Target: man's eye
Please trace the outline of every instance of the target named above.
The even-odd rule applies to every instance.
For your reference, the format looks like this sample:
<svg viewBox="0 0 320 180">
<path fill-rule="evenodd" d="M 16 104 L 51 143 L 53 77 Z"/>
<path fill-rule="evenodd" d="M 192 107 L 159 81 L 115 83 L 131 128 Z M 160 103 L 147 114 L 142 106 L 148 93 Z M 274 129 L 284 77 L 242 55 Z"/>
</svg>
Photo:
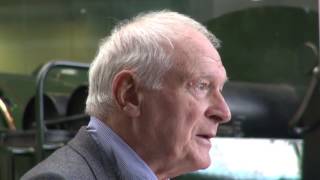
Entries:
<svg viewBox="0 0 320 180">
<path fill-rule="evenodd" d="M 212 87 L 211 87 L 212 85 L 210 81 L 206 80 L 197 80 L 199 81 L 194 81 L 189 84 L 190 85 L 192 94 L 196 96 L 197 97 L 206 97 L 210 92 Z"/>
<path fill-rule="evenodd" d="M 210 86 L 209 82 L 203 81 L 201 81 L 197 83 L 197 89 L 202 90 L 207 90 L 211 87 Z"/>
</svg>

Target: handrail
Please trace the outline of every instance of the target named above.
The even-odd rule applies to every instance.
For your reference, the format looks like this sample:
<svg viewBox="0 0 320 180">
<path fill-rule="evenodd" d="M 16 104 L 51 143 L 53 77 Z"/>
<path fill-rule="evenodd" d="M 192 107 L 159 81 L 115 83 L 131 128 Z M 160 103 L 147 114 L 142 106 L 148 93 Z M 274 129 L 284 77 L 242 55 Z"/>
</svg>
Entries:
<svg viewBox="0 0 320 180">
<path fill-rule="evenodd" d="M 303 126 L 305 127 L 300 127 L 298 126 L 302 123 L 302 119 L 301 119 L 310 103 L 312 97 L 316 89 L 317 85 L 319 81 L 319 68 L 320 62 L 319 60 L 319 65 L 315 66 L 312 72 L 312 77 L 306 92 L 304 97 L 301 103 L 296 112 L 293 116 L 291 120 L 289 121 L 289 125 L 294 128 L 295 132 L 299 134 L 303 134 L 308 130 L 311 128 L 305 125 Z"/>
<path fill-rule="evenodd" d="M 1 98 L 0 96 L 0 109 L 4 115 L 5 117 L 5 119 L 10 130 L 16 130 L 15 122 L 13 117 L 10 112 L 9 109 L 5 103 Z"/>
<path fill-rule="evenodd" d="M 317 86 L 319 84 L 320 74 L 320 58 L 319 54 L 320 50 L 320 39 L 318 39 L 318 50 L 314 45 L 310 43 L 306 43 L 305 45 L 311 48 L 314 53 L 317 57 L 318 62 L 312 71 L 312 77 L 311 79 L 305 95 L 303 98 L 302 102 L 293 116 L 289 122 L 289 126 L 291 126 L 298 134 L 302 135 L 315 129 L 319 126 L 320 126 L 320 121 L 318 121 L 309 125 L 305 125 L 302 127 L 298 126 L 303 123 L 302 122 L 302 117 L 310 104 L 311 98 L 314 94 Z M 320 34 L 320 16 L 319 12 L 320 6 L 320 0 L 318 0 L 318 34 Z"/>
<path fill-rule="evenodd" d="M 44 83 L 48 74 L 53 68 L 60 67 L 79 69 L 83 69 L 85 70 L 89 69 L 89 64 L 75 62 L 63 61 L 51 61 L 44 65 L 40 70 L 37 77 L 36 84 L 36 92 L 35 101 L 36 109 L 35 107 L 36 121 L 36 130 L 37 128 L 36 135 L 36 158 L 39 163 L 44 157 L 43 147 L 44 143 L 44 129 L 46 128 L 44 122 Z"/>
</svg>

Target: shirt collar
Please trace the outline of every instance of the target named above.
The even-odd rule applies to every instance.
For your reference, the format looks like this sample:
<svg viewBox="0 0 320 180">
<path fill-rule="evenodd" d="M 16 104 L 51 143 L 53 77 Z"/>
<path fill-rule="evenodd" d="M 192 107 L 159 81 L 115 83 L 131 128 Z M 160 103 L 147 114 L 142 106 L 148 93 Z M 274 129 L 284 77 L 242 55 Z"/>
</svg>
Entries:
<svg viewBox="0 0 320 180">
<path fill-rule="evenodd" d="M 104 154 L 109 159 L 112 155 L 115 160 L 118 167 L 118 172 L 120 177 L 124 179 L 134 179 L 132 180 L 138 179 L 157 180 L 157 178 L 153 172 L 149 167 L 128 144 L 127 144 L 109 127 L 100 120 L 92 116 L 88 125 L 88 130 L 91 135 L 97 142 L 103 150 Z"/>
</svg>

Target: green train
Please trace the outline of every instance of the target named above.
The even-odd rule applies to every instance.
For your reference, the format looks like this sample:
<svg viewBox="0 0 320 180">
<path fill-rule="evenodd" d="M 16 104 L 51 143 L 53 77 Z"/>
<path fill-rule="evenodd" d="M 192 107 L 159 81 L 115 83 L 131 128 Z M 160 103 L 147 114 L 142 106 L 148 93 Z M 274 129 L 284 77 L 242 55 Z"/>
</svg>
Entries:
<svg viewBox="0 0 320 180">
<path fill-rule="evenodd" d="M 84 104 L 87 94 L 87 69 L 97 49 L 100 40 L 105 37 L 117 22 L 135 15 L 140 12 L 161 9 L 170 9 L 189 15 L 207 26 L 222 42 L 220 53 L 228 73 L 230 81 L 223 92 L 233 114 L 231 122 L 221 127 L 212 152 L 213 165 L 207 169 L 174 178 L 179 180 L 198 179 L 314 179 L 320 178 L 320 172 L 315 168 L 320 166 L 320 145 L 317 141 L 320 137 L 320 112 L 318 108 L 320 103 L 319 72 L 320 68 L 319 49 L 318 2 L 314 0 L 200 0 L 164 0 L 160 1 L 138 0 L 124 0 L 116 1 L 90 0 L 43 1 L 31 0 L 1 0 L 0 8 L 0 180 L 17 179 L 40 160 L 68 141 L 81 125 L 85 125 L 89 118 L 84 113 Z"/>
</svg>

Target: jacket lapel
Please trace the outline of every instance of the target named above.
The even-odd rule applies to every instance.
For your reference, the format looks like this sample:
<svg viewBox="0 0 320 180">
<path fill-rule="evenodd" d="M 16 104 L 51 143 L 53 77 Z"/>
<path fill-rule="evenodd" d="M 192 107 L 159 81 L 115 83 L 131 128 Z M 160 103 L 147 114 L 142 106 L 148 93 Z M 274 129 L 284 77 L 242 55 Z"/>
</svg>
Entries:
<svg viewBox="0 0 320 180">
<path fill-rule="evenodd" d="M 77 134 L 68 144 L 69 146 L 82 156 L 85 160 L 95 176 L 95 179 L 99 180 L 103 180 L 107 179 L 109 180 L 118 179 L 117 177 L 116 162 L 112 159 L 106 159 L 102 157 L 102 149 L 100 149 L 98 144 L 94 140 L 86 129 L 86 127 L 82 127 Z M 107 160 L 109 162 L 103 162 L 103 160 Z M 112 157 L 114 156 L 109 156 Z"/>
</svg>

